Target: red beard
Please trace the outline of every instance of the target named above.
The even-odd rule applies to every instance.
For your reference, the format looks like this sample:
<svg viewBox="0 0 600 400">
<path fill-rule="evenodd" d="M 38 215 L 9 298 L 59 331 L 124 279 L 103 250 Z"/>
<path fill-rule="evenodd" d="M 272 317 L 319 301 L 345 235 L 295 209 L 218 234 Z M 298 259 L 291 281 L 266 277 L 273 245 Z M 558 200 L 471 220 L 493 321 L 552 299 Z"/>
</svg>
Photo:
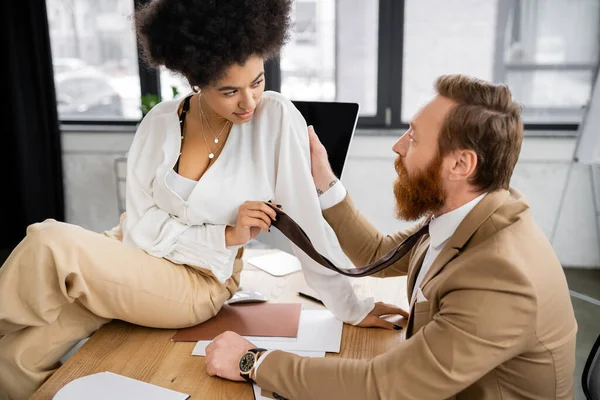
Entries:
<svg viewBox="0 0 600 400">
<path fill-rule="evenodd" d="M 419 219 L 424 216 L 429 215 L 442 207 L 445 202 L 445 193 L 441 184 L 440 170 L 442 162 L 442 158 L 438 156 L 430 162 L 425 171 L 420 172 L 416 175 L 410 176 L 400 157 L 395 160 L 395 166 L 398 176 L 394 184 L 394 193 L 396 201 L 396 217 L 403 220 L 412 221 Z"/>
</svg>

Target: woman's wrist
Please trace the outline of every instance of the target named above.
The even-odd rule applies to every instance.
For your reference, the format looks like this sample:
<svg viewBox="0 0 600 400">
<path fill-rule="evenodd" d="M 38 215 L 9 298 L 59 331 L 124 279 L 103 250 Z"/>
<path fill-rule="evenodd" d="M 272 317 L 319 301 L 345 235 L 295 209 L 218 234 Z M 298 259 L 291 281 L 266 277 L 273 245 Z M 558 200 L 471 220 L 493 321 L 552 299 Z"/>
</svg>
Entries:
<svg viewBox="0 0 600 400">
<path fill-rule="evenodd" d="M 239 244 L 235 234 L 235 226 L 233 226 L 227 225 L 225 229 L 225 239 L 226 245 L 227 247 L 240 245 Z"/>
</svg>

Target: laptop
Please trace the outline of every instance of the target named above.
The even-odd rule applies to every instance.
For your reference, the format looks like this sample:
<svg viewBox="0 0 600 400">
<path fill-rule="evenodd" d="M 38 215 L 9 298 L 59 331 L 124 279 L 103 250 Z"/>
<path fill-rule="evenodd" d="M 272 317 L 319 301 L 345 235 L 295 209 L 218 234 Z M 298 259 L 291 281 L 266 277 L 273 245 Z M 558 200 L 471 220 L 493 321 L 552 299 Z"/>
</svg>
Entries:
<svg viewBox="0 0 600 400">
<path fill-rule="evenodd" d="M 303 116 L 308 125 L 313 125 L 320 140 L 326 149 L 332 169 L 336 176 L 342 179 L 345 165 L 350 147 L 355 131 L 359 115 L 360 107 L 358 103 L 340 102 L 302 101 L 291 101 Z M 292 247 L 288 239 L 275 228 L 269 233 L 262 232 L 255 240 L 265 247 L 274 248 L 293 254 Z"/>
<path fill-rule="evenodd" d="M 305 101 L 291 101 L 303 116 L 308 125 L 313 125 L 318 136 L 328 153 L 329 160 L 335 175 L 341 179 L 344 167 L 355 130 L 359 115 L 359 103 L 327 102 Z"/>
</svg>

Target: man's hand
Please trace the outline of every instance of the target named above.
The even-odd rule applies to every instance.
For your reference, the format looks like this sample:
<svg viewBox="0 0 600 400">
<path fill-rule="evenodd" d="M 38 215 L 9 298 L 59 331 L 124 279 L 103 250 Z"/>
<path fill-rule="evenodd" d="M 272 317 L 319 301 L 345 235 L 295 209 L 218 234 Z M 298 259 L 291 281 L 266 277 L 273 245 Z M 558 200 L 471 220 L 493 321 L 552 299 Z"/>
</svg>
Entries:
<svg viewBox="0 0 600 400">
<path fill-rule="evenodd" d="M 309 125 L 308 131 L 310 147 L 311 161 L 311 170 L 316 189 L 319 195 L 327 191 L 337 180 L 337 178 L 333 172 L 328 159 L 327 151 L 320 141 L 315 132 L 313 127 Z"/>
<path fill-rule="evenodd" d="M 276 219 L 276 213 L 273 208 L 260 201 L 246 201 L 239 209 L 237 220 L 235 226 L 227 226 L 225 232 L 226 246 L 244 245 L 249 241 L 255 237 L 262 231 L 268 232 L 270 228 L 272 220 Z M 270 203 L 275 206 L 279 207 L 276 203 Z"/>
<path fill-rule="evenodd" d="M 207 373 L 211 376 L 216 376 L 235 381 L 246 381 L 240 376 L 239 363 L 240 359 L 248 350 L 257 347 L 237 333 L 227 331 L 216 337 L 206 348 L 206 354 L 205 361 Z"/>
<path fill-rule="evenodd" d="M 357 326 L 362 327 L 376 327 L 393 330 L 401 330 L 402 328 L 398 325 L 392 323 L 381 318 L 382 317 L 393 315 L 401 315 L 405 318 L 408 318 L 409 314 L 404 310 L 396 306 L 388 304 L 381 302 L 376 302 L 373 310 L 366 316 L 364 320 L 360 322 Z"/>
</svg>

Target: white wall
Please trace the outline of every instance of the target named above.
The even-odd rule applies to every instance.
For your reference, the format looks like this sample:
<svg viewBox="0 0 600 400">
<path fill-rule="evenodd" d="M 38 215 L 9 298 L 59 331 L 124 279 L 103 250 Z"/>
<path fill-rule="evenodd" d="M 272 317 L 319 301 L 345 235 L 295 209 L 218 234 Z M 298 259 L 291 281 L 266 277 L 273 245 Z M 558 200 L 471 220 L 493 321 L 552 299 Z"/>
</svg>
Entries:
<svg viewBox="0 0 600 400">
<path fill-rule="evenodd" d="M 571 162 L 575 146 L 575 139 L 555 138 L 525 138 L 521 157 L 514 174 L 512 184 L 526 195 L 531 203 L 533 216 L 552 243 L 563 265 L 596 268 L 600 268 L 600 252 L 593 193 L 591 167 Z M 114 161 L 127 152 L 133 133 L 62 133 L 63 140 L 66 210 L 66 220 L 97 232 L 110 228 L 118 222 L 118 205 Z M 356 136 L 353 141 L 344 175 L 342 179 L 358 206 L 373 223 L 384 232 L 393 232 L 409 225 L 395 220 L 392 186 L 395 176 L 391 146 L 396 138 L 389 136 Z"/>
</svg>

